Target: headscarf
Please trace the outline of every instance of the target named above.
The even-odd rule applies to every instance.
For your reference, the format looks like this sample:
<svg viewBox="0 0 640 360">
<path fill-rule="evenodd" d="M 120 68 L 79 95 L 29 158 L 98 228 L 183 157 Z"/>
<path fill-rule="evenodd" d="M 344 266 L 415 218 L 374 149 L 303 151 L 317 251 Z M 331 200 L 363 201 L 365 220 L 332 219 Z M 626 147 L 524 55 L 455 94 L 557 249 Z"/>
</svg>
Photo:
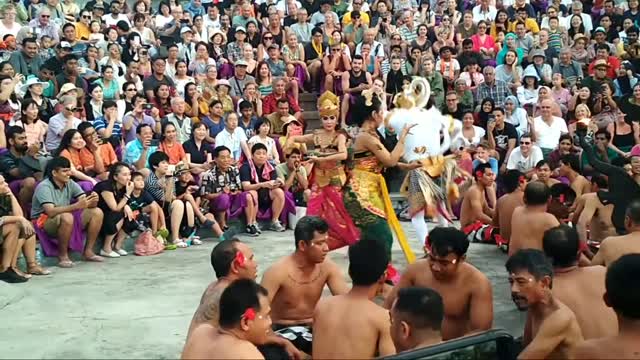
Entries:
<svg viewBox="0 0 640 360">
<path fill-rule="evenodd" d="M 484 129 L 487 129 L 487 125 L 489 118 L 490 114 L 491 116 L 495 107 L 495 101 L 491 98 L 486 98 L 481 101 L 480 105 L 480 109 L 477 116 L 476 125 Z M 483 106 L 483 105 L 488 102 L 491 104 L 491 108 L 492 108 L 491 112 L 485 112 Z"/>
<path fill-rule="evenodd" d="M 499 65 L 504 64 L 506 54 L 509 49 L 507 45 L 507 40 L 511 38 L 512 38 L 517 41 L 517 35 L 513 33 L 507 33 L 505 36 L 502 49 L 498 54 L 496 58 L 496 63 Z M 516 48 L 515 50 L 517 54 L 518 58 L 518 64 L 522 64 L 522 63 L 524 56 L 524 50 L 521 48 Z"/>
</svg>

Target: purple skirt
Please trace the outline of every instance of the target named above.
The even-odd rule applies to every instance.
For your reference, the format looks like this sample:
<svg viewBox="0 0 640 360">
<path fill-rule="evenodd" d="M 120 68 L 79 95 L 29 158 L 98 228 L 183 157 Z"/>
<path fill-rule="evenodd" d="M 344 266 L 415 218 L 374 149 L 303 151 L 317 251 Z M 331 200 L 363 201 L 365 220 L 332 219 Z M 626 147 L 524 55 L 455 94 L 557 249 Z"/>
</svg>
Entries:
<svg viewBox="0 0 640 360">
<path fill-rule="evenodd" d="M 82 253 L 84 250 L 85 235 L 82 224 L 82 209 L 73 211 L 74 223 L 71 238 L 69 244 L 69 250 Z M 52 257 L 58 256 L 58 243 L 56 238 L 48 235 L 44 229 L 38 227 L 34 222 L 34 226 L 37 237 L 40 239 L 40 245 L 45 256 Z"/>
<path fill-rule="evenodd" d="M 279 219 L 282 224 L 288 224 L 288 214 L 296 214 L 295 200 L 293 195 L 291 192 L 285 191 L 285 202 L 284 207 L 281 214 L 280 213 Z M 263 221 L 271 221 L 272 215 L 272 211 L 270 207 L 266 209 L 258 209 L 257 219 Z"/>
<path fill-rule="evenodd" d="M 243 213 L 244 209 L 247 205 L 246 199 L 247 193 L 245 192 L 241 192 L 236 194 L 227 194 L 225 193 L 221 194 L 212 200 L 210 210 L 215 213 L 226 212 L 227 218 L 235 218 L 239 216 Z"/>
</svg>

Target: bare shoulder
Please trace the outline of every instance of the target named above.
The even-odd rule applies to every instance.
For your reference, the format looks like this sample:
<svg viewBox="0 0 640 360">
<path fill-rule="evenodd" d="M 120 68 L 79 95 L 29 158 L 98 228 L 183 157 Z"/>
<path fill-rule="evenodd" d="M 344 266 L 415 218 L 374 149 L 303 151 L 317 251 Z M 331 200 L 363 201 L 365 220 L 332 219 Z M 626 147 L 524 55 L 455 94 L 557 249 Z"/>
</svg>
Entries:
<svg viewBox="0 0 640 360">
<path fill-rule="evenodd" d="M 610 341 L 610 339 L 606 338 L 600 338 L 596 339 L 592 339 L 583 341 L 577 345 L 572 349 L 570 359 L 594 359 L 600 357 L 596 354 L 600 354 L 603 350 L 607 348 Z"/>
<path fill-rule="evenodd" d="M 321 265 L 321 269 L 330 273 L 333 272 L 341 272 L 341 268 L 331 259 L 327 256 L 324 261 Z"/>
<path fill-rule="evenodd" d="M 403 274 L 403 276 L 406 275 L 413 279 L 415 278 L 417 274 L 424 272 L 425 268 L 429 269 L 427 268 L 429 267 L 428 263 L 428 260 L 424 259 L 418 259 L 413 263 L 408 265 Z"/>
<path fill-rule="evenodd" d="M 491 289 L 491 283 L 487 276 L 473 265 L 465 261 L 464 267 L 468 284 L 469 283 L 474 285 L 470 288 L 472 292 L 484 292 Z"/>
</svg>

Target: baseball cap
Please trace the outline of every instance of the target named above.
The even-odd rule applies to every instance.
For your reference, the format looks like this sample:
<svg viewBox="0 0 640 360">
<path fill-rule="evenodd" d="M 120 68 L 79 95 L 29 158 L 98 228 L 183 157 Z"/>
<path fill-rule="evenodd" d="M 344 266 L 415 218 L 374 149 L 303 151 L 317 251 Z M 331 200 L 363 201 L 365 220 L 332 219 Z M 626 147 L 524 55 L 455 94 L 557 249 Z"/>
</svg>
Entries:
<svg viewBox="0 0 640 360">
<path fill-rule="evenodd" d="M 183 34 L 189 32 L 193 33 L 193 31 L 190 27 L 186 26 L 181 28 L 180 34 Z"/>
<path fill-rule="evenodd" d="M 244 60 L 240 59 L 235 62 L 235 66 L 248 66 L 248 63 Z"/>
<path fill-rule="evenodd" d="M 246 30 L 245 27 L 241 26 L 238 26 L 235 30 L 235 32 L 242 32 L 246 34 Z"/>
<path fill-rule="evenodd" d="M 597 27 L 594 32 L 594 34 L 600 32 L 605 33 L 606 35 L 606 30 L 602 27 Z"/>
<path fill-rule="evenodd" d="M 67 49 L 71 50 L 72 48 L 71 44 L 69 42 L 65 41 L 62 41 L 58 44 L 58 48 L 61 49 Z"/>
</svg>

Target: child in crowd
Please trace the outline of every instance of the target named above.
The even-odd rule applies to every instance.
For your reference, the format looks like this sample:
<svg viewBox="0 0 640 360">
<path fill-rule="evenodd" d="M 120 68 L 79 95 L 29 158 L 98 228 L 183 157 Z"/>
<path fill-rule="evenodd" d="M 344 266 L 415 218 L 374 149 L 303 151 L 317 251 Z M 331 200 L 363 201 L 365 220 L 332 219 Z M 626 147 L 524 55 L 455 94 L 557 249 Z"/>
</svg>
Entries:
<svg viewBox="0 0 640 360">
<path fill-rule="evenodd" d="M 233 101 L 229 94 L 231 87 L 228 80 L 223 79 L 219 79 L 216 87 L 217 95 L 217 99 L 222 103 L 223 109 L 224 114 L 226 115 L 234 111 Z"/>
<path fill-rule="evenodd" d="M 43 35 L 40 40 L 40 44 L 39 55 L 44 59 L 48 59 L 56 56 L 52 37 L 47 35 Z"/>
<path fill-rule="evenodd" d="M 145 190 L 144 175 L 138 171 L 131 174 L 131 179 L 134 185 L 133 191 L 127 203 L 133 213 L 134 219 L 146 226 L 150 225 L 154 237 L 158 238 L 163 237 L 159 240 L 169 239 L 169 232 L 166 227 L 164 211 L 154 200 L 152 196 Z M 150 224 L 146 223 L 147 216 Z"/>
</svg>

